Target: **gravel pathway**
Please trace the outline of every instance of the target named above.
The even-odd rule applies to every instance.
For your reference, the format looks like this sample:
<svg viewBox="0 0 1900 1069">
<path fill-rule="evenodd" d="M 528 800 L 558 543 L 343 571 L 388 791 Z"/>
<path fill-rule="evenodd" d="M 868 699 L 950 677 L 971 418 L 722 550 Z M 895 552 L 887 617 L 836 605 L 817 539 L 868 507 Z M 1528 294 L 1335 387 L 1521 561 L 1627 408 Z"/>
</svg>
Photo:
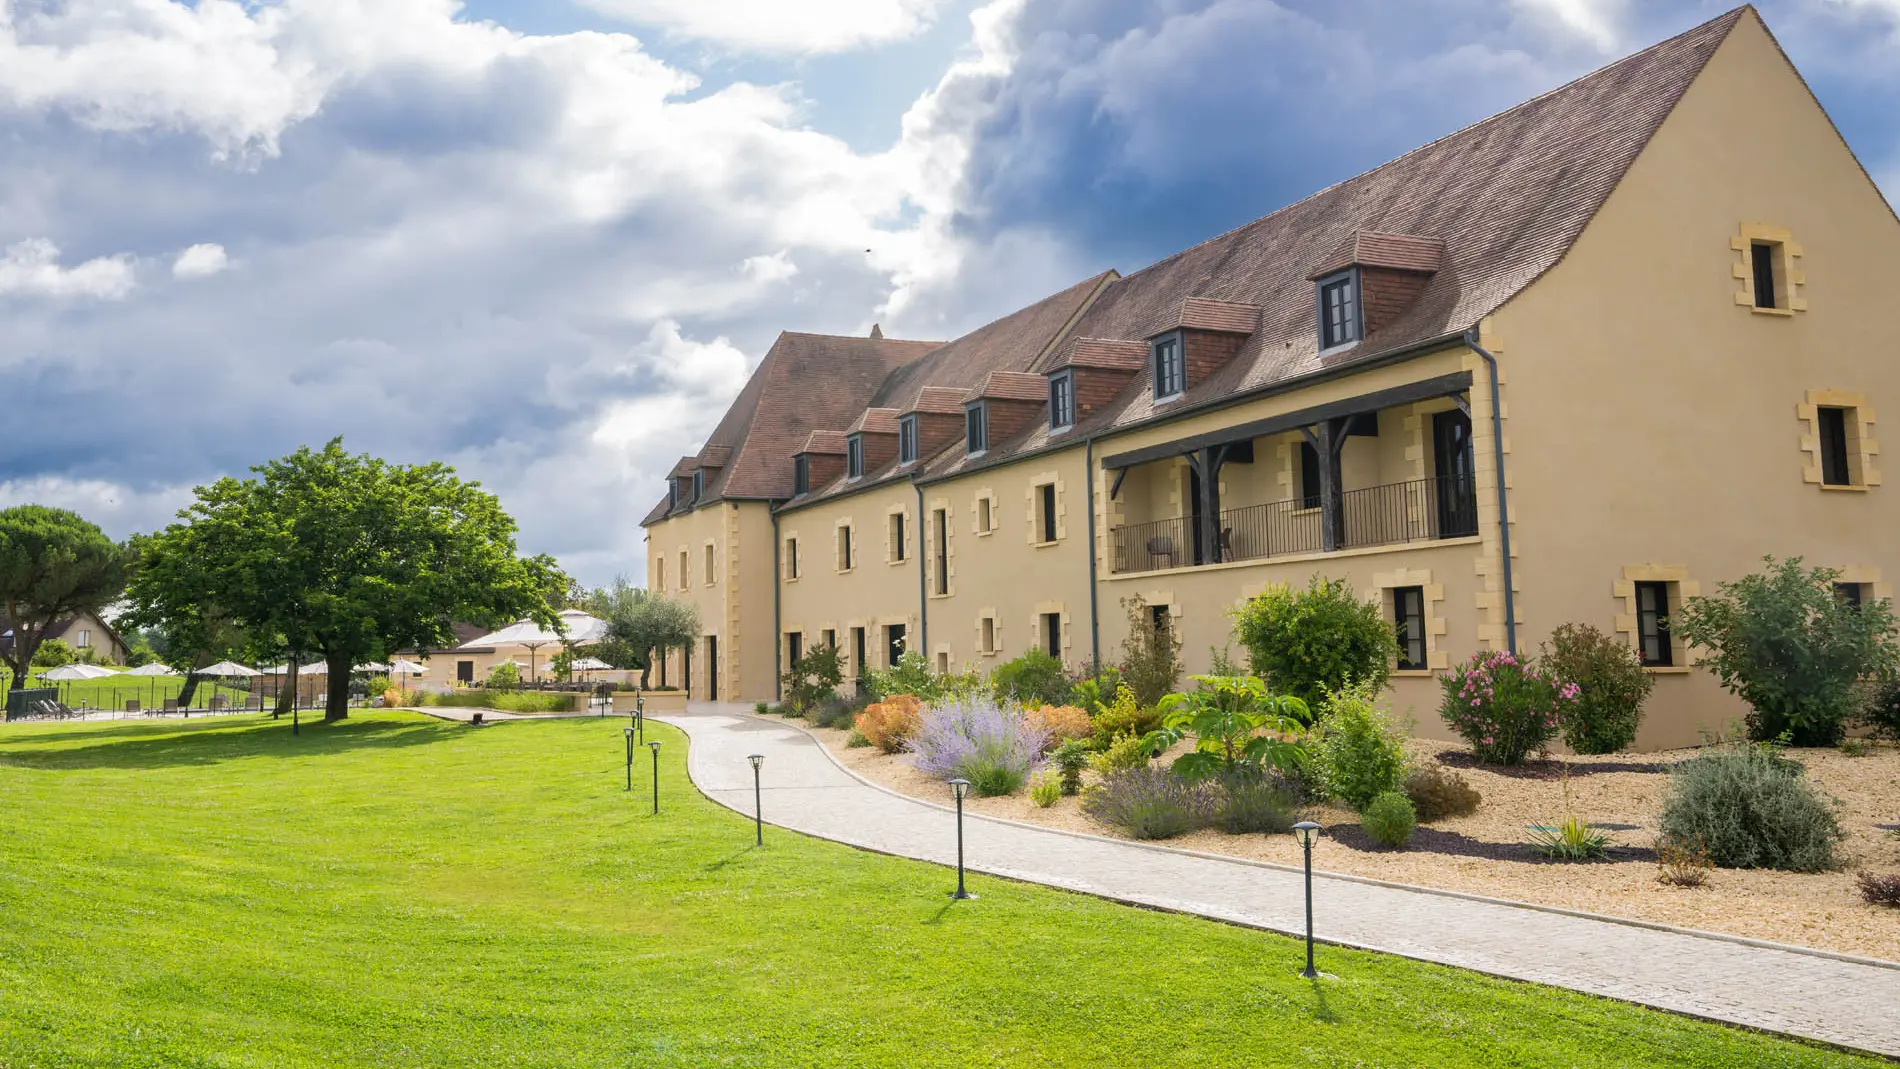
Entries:
<svg viewBox="0 0 1900 1069">
<path fill-rule="evenodd" d="M 1318 876 L 1314 890 L 1317 936 L 1323 940 L 1639 1003 L 1679 1013 L 1900 1057 L 1900 967 L 1823 953 L 1748 944 L 1734 939 L 1597 919 L 1347 878 Z M 808 734 L 781 722 L 754 717 L 741 706 L 704 704 L 683 715 L 656 717 L 685 731 L 693 742 L 687 768 L 706 796 L 749 816 L 753 811 L 753 784 L 747 754 L 764 753 L 764 810 L 767 823 L 875 851 L 945 864 L 955 861 L 954 824 L 945 809 L 870 786 L 844 770 Z M 965 815 L 966 859 L 971 870 L 1274 931 L 1303 933 L 1301 875 L 1281 868 Z"/>
</svg>

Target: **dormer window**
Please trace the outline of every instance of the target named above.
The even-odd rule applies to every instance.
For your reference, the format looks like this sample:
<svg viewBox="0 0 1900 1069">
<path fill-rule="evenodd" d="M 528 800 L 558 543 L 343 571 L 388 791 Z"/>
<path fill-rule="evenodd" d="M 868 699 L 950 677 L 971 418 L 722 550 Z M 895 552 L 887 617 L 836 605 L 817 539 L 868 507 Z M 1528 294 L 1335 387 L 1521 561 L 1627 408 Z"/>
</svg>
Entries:
<svg viewBox="0 0 1900 1069">
<path fill-rule="evenodd" d="M 1156 339 L 1150 343 L 1154 399 L 1158 401 L 1180 396 L 1185 388 L 1185 365 L 1181 335 L 1177 332 Z"/>
<path fill-rule="evenodd" d="M 862 477 L 863 473 L 863 445 L 861 436 L 855 434 L 848 437 L 846 442 L 847 474 L 848 478 L 855 479 Z"/>
<path fill-rule="evenodd" d="M 1051 430 L 1060 430 L 1072 427 L 1075 421 L 1074 388 L 1073 371 L 1064 371 L 1051 376 L 1049 383 L 1049 407 Z"/>
<path fill-rule="evenodd" d="M 1357 271 L 1350 269 L 1319 279 L 1317 283 L 1317 295 L 1320 337 L 1320 349 L 1327 350 L 1354 343 L 1361 338 L 1360 306 Z"/>
<path fill-rule="evenodd" d="M 804 455 L 794 456 L 794 496 L 802 496 L 810 492 L 810 470 L 809 457 Z"/>
<path fill-rule="evenodd" d="M 970 456 L 980 455 L 987 450 L 987 433 L 988 429 L 986 405 L 979 401 L 966 407 L 966 453 Z"/>
<path fill-rule="evenodd" d="M 677 478 L 668 478 L 668 506 L 669 510 L 679 507 L 679 490 Z"/>
<path fill-rule="evenodd" d="M 898 457 L 900 465 L 914 463 L 918 458 L 918 423 L 917 416 L 913 414 L 901 417 L 898 427 Z"/>
<path fill-rule="evenodd" d="M 704 494 L 704 471 L 697 470 L 692 473 L 692 503 L 698 503 Z"/>
</svg>

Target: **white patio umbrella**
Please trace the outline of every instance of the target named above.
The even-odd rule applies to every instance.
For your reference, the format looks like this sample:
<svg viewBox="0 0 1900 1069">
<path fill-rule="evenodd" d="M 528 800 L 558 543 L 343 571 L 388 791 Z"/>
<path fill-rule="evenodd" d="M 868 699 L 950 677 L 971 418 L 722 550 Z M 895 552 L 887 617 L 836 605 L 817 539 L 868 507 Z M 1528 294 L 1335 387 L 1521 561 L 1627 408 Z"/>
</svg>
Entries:
<svg viewBox="0 0 1900 1069">
<path fill-rule="evenodd" d="M 393 674 L 412 675 L 419 675 L 427 672 L 427 667 L 416 662 L 404 659 L 395 659 L 388 670 Z"/>
<path fill-rule="evenodd" d="M 245 678 L 254 677 L 264 674 L 259 671 L 229 660 L 224 660 L 197 670 L 198 675 L 216 678 Z"/>
<path fill-rule="evenodd" d="M 120 674 L 110 670 L 89 664 L 75 663 L 52 668 L 43 672 L 39 675 L 40 680 L 60 682 L 101 678 Z"/>
<path fill-rule="evenodd" d="M 597 658 L 589 656 L 574 660 L 570 667 L 574 670 L 585 672 L 589 671 L 610 669 L 612 666 Z"/>
<path fill-rule="evenodd" d="M 359 673 L 388 673 L 392 670 L 390 665 L 377 662 L 367 662 L 353 666 L 353 671 Z"/>
<path fill-rule="evenodd" d="M 146 678 L 150 679 L 147 701 L 151 703 L 156 703 L 156 677 L 176 677 L 180 675 L 177 671 L 160 662 L 153 662 L 127 671 L 122 675 Z"/>
</svg>

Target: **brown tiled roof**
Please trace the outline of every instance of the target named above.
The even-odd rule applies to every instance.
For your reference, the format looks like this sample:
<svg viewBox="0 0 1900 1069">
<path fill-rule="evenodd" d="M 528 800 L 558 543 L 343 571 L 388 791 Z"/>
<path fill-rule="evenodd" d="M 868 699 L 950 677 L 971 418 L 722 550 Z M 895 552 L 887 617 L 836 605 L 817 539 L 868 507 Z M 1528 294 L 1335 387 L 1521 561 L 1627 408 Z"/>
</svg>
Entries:
<svg viewBox="0 0 1900 1069">
<path fill-rule="evenodd" d="M 987 398 L 1041 402 L 1047 399 L 1049 387 L 1047 379 L 1041 375 L 1022 372 L 997 371 L 991 373 L 981 385 L 968 393 L 965 400 Z"/>
<path fill-rule="evenodd" d="M 1088 367 L 1121 370 L 1138 370 L 1145 364 L 1149 354 L 1148 344 L 1143 340 L 1076 337 L 1057 349 L 1037 370 L 1045 372 L 1064 367 Z"/>
<path fill-rule="evenodd" d="M 1259 328 L 1262 312 L 1260 305 L 1208 299 L 1199 297 L 1190 297 L 1183 301 L 1176 327 L 1242 334 L 1251 334 Z"/>
<path fill-rule="evenodd" d="M 917 398 L 908 412 L 962 415 L 965 391 L 954 387 L 934 386 L 925 386 L 919 392 Z"/>
<path fill-rule="evenodd" d="M 839 431 L 823 430 L 814 430 L 807 438 L 805 442 L 797 452 L 811 454 L 843 454 L 847 452 L 845 434 Z"/>
<path fill-rule="evenodd" d="M 780 334 L 707 441 L 706 449 L 729 451 L 724 467 L 710 477 L 700 504 L 725 499 L 780 499 L 792 496 L 792 454 L 816 430 L 842 430 L 857 416 L 892 371 L 923 356 L 942 343 L 785 332 Z M 668 514 L 664 497 L 641 522 L 654 523 Z M 698 463 L 697 458 L 686 458 L 687 464 L 683 474 Z"/>
<path fill-rule="evenodd" d="M 1434 273 L 1442 266 L 1445 244 L 1442 239 L 1409 235 L 1388 234 L 1371 231 L 1358 231 L 1322 264 L 1307 274 L 1309 280 L 1353 266 L 1383 267 L 1399 270 Z"/>
<path fill-rule="evenodd" d="M 698 464 L 698 458 L 694 455 L 688 455 L 680 458 L 669 472 L 669 477 L 687 476 Z"/>
<path fill-rule="evenodd" d="M 699 467 L 710 469 L 723 468 L 731 458 L 732 450 L 730 446 L 720 445 L 707 445 L 701 451 L 697 458 Z"/>
<path fill-rule="evenodd" d="M 849 425 L 846 434 L 865 433 L 894 435 L 898 433 L 899 410 L 885 407 L 871 407 L 862 411 L 854 422 Z"/>
<path fill-rule="evenodd" d="M 1075 337 L 1129 340 L 1153 337 L 1192 297 L 1260 306 L 1261 322 L 1233 359 L 1170 405 L 1170 414 L 1208 402 L 1279 385 L 1320 370 L 1311 269 L 1348 245 L 1396 247 L 1396 241 L 1357 243 L 1359 235 L 1447 235 L 1440 266 L 1409 307 L 1342 357 L 1347 364 L 1470 329 L 1560 260 L 1747 8 L 1741 8 L 1108 285 L 1072 328 Z M 1146 359 L 1130 388 L 1077 430 L 1083 433 L 1135 424 L 1154 416 Z M 985 463 L 1002 461 L 1010 451 L 992 444 Z"/>
</svg>

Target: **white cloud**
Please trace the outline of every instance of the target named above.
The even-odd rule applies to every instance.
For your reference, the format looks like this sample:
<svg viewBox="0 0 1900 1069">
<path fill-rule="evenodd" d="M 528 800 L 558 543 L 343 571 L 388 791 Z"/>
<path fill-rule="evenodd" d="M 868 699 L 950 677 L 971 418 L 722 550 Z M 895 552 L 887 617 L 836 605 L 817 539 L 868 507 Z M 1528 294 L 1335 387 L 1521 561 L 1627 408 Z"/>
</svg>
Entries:
<svg viewBox="0 0 1900 1069">
<path fill-rule="evenodd" d="M 0 256 L 0 295 L 15 294 L 60 298 L 87 297 L 111 300 L 122 298 L 134 287 L 134 273 L 130 257 L 123 254 L 92 259 L 70 268 L 60 267 L 60 249 L 47 238 L 30 238 L 11 244 Z"/>
<path fill-rule="evenodd" d="M 0 509 L 25 504 L 36 504 L 72 510 L 117 536 L 132 530 L 153 530 L 173 521 L 176 512 L 191 500 L 191 487 L 184 485 L 162 485 L 142 489 L 103 479 L 41 476 L 21 479 L 0 480 Z"/>
<path fill-rule="evenodd" d="M 1621 20 L 1627 6 L 1627 0 L 1513 0 L 1516 6 L 1552 20 L 1569 32 L 1581 37 L 1599 51 L 1608 54 L 1619 50 L 1622 45 Z"/>
<path fill-rule="evenodd" d="M 794 277 L 798 272 L 797 265 L 790 259 L 789 250 L 782 250 L 772 254 L 752 256 L 742 262 L 741 271 L 749 279 L 759 282 L 770 282 L 783 281 Z"/>
<path fill-rule="evenodd" d="M 783 53 L 813 53 L 834 52 L 910 38 L 928 29 L 944 0 L 757 0 L 580 0 L 586 7 L 638 25 L 655 26 L 673 36 L 702 40 L 741 50 Z"/>
<path fill-rule="evenodd" d="M 181 252 L 173 264 L 173 275 L 179 278 L 199 278 L 214 275 L 226 269 L 228 262 L 227 252 L 222 245 L 214 243 L 198 243 L 190 246 Z"/>
</svg>

